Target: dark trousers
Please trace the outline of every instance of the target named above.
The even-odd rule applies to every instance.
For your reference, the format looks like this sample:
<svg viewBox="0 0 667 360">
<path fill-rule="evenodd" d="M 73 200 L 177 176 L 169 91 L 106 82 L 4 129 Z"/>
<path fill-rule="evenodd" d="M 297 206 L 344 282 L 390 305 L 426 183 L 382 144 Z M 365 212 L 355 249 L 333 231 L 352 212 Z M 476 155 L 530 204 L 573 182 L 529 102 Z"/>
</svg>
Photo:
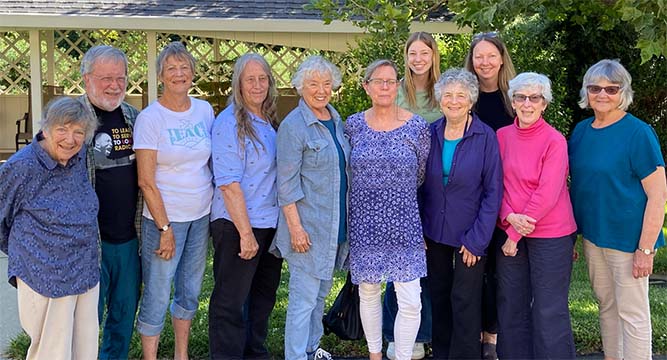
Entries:
<svg viewBox="0 0 667 360">
<path fill-rule="evenodd" d="M 513 257 L 505 256 L 499 246 L 496 253 L 498 285 L 498 339 L 497 352 L 500 359 L 575 359 L 575 350 L 568 305 L 568 293 L 572 268 L 572 257 L 575 234 L 557 238 L 537 238 L 523 237 L 518 244 L 518 254 Z"/>
<path fill-rule="evenodd" d="M 487 258 L 485 266 L 482 302 L 482 330 L 489 333 L 497 334 L 497 316 L 496 291 L 497 287 L 496 270 L 496 256 L 495 258 L 496 249 L 499 249 L 507 238 L 506 234 L 502 229 L 495 227 L 491 240 L 487 249 Z"/>
<path fill-rule="evenodd" d="M 459 248 L 437 243 L 427 239 L 427 249 L 426 254 L 431 294 L 433 323 L 432 328 L 432 347 L 434 359 L 479 359 L 481 351 L 480 335 L 481 327 L 482 286 L 486 257 L 482 257 L 474 266 L 469 267 L 463 263 L 462 256 L 459 252 Z"/>
<path fill-rule="evenodd" d="M 269 317 L 273 309 L 280 280 L 282 260 L 267 252 L 276 229 L 252 229 L 259 246 L 258 254 L 250 260 L 244 260 L 239 257 L 240 249 L 240 235 L 232 222 L 225 219 L 218 219 L 211 223 L 211 231 L 214 249 L 213 269 L 215 282 L 209 305 L 209 347 L 211 359 L 269 359 L 270 356 L 264 344 L 267 334 Z"/>
</svg>

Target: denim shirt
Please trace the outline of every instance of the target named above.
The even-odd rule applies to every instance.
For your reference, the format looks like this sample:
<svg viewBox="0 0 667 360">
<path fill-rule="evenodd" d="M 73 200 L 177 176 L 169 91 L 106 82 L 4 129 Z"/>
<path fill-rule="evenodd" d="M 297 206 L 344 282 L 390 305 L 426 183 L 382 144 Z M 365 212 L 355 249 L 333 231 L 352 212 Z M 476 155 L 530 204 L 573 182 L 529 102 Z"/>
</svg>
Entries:
<svg viewBox="0 0 667 360">
<path fill-rule="evenodd" d="M 86 151 L 85 146 L 63 166 L 52 159 L 39 143 L 42 138 L 41 132 L 35 136 L 32 143 L 22 149 L 8 160 L 0 169 L 0 250 L 8 255 L 8 281 L 16 287 L 16 276 L 42 296 L 53 298 L 81 294 L 94 287 L 100 280 L 99 262 L 97 217 L 98 209 L 98 199 L 86 175 Z"/>
<path fill-rule="evenodd" d="M 285 258 L 291 266 L 295 266 L 319 279 L 330 280 L 333 275 L 334 268 L 342 268 L 349 250 L 349 240 L 338 245 L 338 235 L 340 219 L 340 170 L 338 162 L 338 151 L 330 132 L 316 117 L 301 98 L 298 106 L 283 120 L 278 130 L 277 143 L 278 185 L 278 202 L 281 207 L 292 203 L 296 203 L 302 226 L 308 234 L 312 245 L 306 253 L 294 252 L 291 245 L 291 238 L 284 213 L 280 211 L 277 232 L 270 251 L 276 255 Z M 335 123 L 336 137 L 344 152 L 346 164 L 349 164 L 350 147 L 348 139 L 343 135 L 343 126 L 339 113 L 330 105 L 326 105 Z M 347 165 L 346 172 L 349 180 L 351 171 Z"/>
<path fill-rule="evenodd" d="M 503 194 L 503 180 L 498 141 L 493 130 L 473 114 L 473 120 L 455 150 L 447 185 L 443 183 L 442 151 L 444 140 L 445 117 L 430 125 L 432 146 L 426 166 L 426 178 L 418 192 L 424 235 L 435 242 L 457 247 L 463 245 L 476 256 L 484 256 L 495 226 Z"/>
<path fill-rule="evenodd" d="M 257 117 L 251 113 L 251 121 L 258 137 L 262 143 L 253 144 L 251 140 L 246 138 L 243 152 L 238 141 L 236 119 L 234 112 L 234 105 L 230 105 L 220 113 L 213 124 L 211 145 L 212 149 L 212 164 L 215 187 L 211 211 L 211 221 L 222 218 L 232 221 L 231 217 L 225 205 L 220 186 L 238 182 L 244 194 L 247 212 L 252 228 L 276 228 L 279 210 L 276 197 L 276 131 L 269 123 Z"/>
</svg>

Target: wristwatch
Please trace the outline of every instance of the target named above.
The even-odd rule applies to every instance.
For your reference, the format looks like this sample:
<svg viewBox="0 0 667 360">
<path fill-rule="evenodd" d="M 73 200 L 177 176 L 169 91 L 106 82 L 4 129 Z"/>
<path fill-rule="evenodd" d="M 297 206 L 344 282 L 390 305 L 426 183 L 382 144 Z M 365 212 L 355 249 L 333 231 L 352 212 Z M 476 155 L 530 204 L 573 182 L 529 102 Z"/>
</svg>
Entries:
<svg viewBox="0 0 667 360">
<path fill-rule="evenodd" d="M 169 223 L 168 223 L 161 227 L 158 227 L 158 230 L 161 232 L 165 232 L 170 228 L 171 224 Z"/>
<path fill-rule="evenodd" d="M 646 255 L 652 255 L 656 253 L 656 251 L 655 250 L 645 249 L 638 247 L 637 250 L 644 253 Z"/>
</svg>

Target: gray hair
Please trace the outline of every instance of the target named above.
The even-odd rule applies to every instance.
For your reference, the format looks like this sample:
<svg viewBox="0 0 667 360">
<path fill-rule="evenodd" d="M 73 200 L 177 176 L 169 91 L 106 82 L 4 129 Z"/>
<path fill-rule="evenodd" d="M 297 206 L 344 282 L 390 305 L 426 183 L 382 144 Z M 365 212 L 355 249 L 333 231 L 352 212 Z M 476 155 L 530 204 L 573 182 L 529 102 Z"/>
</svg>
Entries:
<svg viewBox="0 0 667 360">
<path fill-rule="evenodd" d="M 124 52 L 114 47 L 106 45 L 98 45 L 89 49 L 84 55 L 81 62 L 80 71 L 82 76 L 92 72 L 94 66 L 98 61 L 107 60 L 112 60 L 115 62 L 123 62 L 125 69 L 125 73 L 127 76 L 128 68 L 128 61 Z"/>
<path fill-rule="evenodd" d="M 54 99 L 47 104 L 40 125 L 43 131 L 49 131 L 55 127 L 68 124 L 74 124 L 81 125 L 85 130 L 85 142 L 88 143 L 92 140 L 94 133 L 98 126 L 98 122 L 97 117 L 87 110 L 84 104 L 76 100 L 69 97 L 62 96 Z"/>
<path fill-rule="evenodd" d="M 604 59 L 595 64 L 588 69 L 584 76 L 582 86 L 580 90 L 580 99 L 578 102 L 579 106 L 583 109 L 590 107 L 587 89 L 588 85 L 596 85 L 599 81 L 603 80 L 620 85 L 620 92 L 621 100 L 618 108 L 624 111 L 630 106 L 633 101 L 633 92 L 631 84 L 632 77 L 622 64 L 617 60 Z"/>
<path fill-rule="evenodd" d="M 388 66 L 394 69 L 394 70 L 398 77 L 398 69 L 396 65 L 393 61 L 386 59 L 380 59 L 373 62 L 367 66 L 362 82 L 367 84 L 371 77 L 376 70 L 381 67 Z"/>
<path fill-rule="evenodd" d="M 278 126 L 277 111 L 277 101 L 278 93 L 276 87 L 276 81 L 269 65 L 263 56 L 256 53 L 246 53 L 237 59 L 234 65 L 232 79 L 231 93 L 228 99 L 228 104 L 234 104 L 237 129 L 237 138 L 241 148 L 244 152 L 246 138 L 250 139 L 257 152 L 259 152 L 258 143 L 264 147 L 263 142 L 259 138 L 253 126 L 251 117 L 242 93 L 242 74 L 246 67 L 250 62 L 254 62 L 260 65 L 263 69 L 269 80 L 267 95 L 261 106 L 261 114 L 255 114 L 262 116 L 276 130 Z"/>
<path fill-rule="evenodd" d="M 547 76 L 545 75 L 533 72 L 525 72 L 519 74 L 509 82 L 508 96 L 511 100 L 515 92 L 525 88 L 534 86 L 540 88 L 540 93 L 548 105 L 553 99 L 551 88 L 551 82 Z"/>
<path fill-rule="evenodd" d="M 175 41 L 167 45 L 160 53 L 156 61 L 157 69 L 157 73 L 160 77 L 162 74 L 165 62 L 170 58 L 173 57 L 177 59 L 187 61 L 190 66 L 190 69 L 193 74 L 195 73 L 195 65 L 196 61 L 194 57 L 190 54 L 182 43 Z"/>
<path fill-rule="evenodd" d="M 469 71 L 463 68 L 451 68 L 441 75 L 439 79 L 434 86 L 436 98 L 439 102 L 442 98 L 443 92 L 446 86 L 454 84 L 461 84 L 468 92 L 468 98 L 473 105 L 477 102 L 479 94 L 479 83 L 477 77 Z"/>
<path fill-rule="evenodd" d="M 296 88 L 298 94 L 302 96 L 302 90 L 305 82 L 310 79 L 313 74 L 317 74 L 329 76 L 331 79 L 333 89 L 337 89 L 340 85 L 342 80 L 342 76 L 340 70 L 332 63 L 321 56 L 313 55 L 315 56 L 310 56 L 301 64 L 292 78 L 291 84 Z"/>
</svg>

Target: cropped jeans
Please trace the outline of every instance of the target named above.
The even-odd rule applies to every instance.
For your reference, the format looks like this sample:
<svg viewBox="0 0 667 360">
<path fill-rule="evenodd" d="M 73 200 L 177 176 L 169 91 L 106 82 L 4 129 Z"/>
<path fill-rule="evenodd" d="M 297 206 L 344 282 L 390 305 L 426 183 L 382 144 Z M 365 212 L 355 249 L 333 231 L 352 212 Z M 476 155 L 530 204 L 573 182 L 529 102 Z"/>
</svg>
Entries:
<svg viewBox="0 0 667 360">
<path fill-rule="evenodd" d="M 198 308 L 198 299 L 206 263 L 206 259 L 209 234 L 209 214 L 196 220 L 188 222 L 172 222 L 171 225 L 174 235 L 176 246 L 174 257 L 168 260 L 161 259 L 153 252 L 159 248 L 160 233 L 154 222 L 144 216 L 142 224 L 142 271 L 144 282 L 144 289 L 137 324 L 137 331 L 144 336 L 158 336 L 163 328 L 166 311 L 169 306 L 172 281 L 174 286 L 174 298 L 171 303 L 170 310 L 172 317 L 185 320 L 192 320 Z"/>
</svg>

